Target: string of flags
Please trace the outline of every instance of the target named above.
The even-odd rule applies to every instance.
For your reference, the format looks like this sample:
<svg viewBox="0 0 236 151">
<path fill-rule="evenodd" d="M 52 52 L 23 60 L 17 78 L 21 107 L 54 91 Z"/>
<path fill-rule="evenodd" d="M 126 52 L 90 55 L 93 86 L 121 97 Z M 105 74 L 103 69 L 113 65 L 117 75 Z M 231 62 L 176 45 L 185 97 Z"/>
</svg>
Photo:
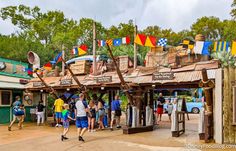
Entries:
<svg viewBox="0 0 236 151">
<path fill-rule="evenodd" d="M 125 36 L 127 37 L 119 38 L 112 39 L 106 40 L 98 40 L 97 42 L 99 47 L 100 47 L 106 46 L 106 42 L 109 46 L 113 46 L 111 45 L 115 46 L 119 46 L 123 44 L 128 44 L 126 45 L 130 44 L 131 41 L 129 36 Z"/>
<path fill-rule="evenodd" d="M 135 43 L 143 46 L 154 47 L 159 46 L 163 47 L 167 45 L 167 39 L 165 38 L 159 38 L 152 36 L 147 36 L 143 34 L 137 34 L 134 41 Z"/>
<path fill-rule="evenodd" d="M 72 55 L 82 55 L 86 54 L 88 49 L 87 45 L 83 44 L 78 47 L 79 46 L 77 46 L 72 49 L 71 52 Z"/>
<path fill-rule="evenodd" d="M 209 48 L 213 43 L 213 48 L 212 52 L 229 52 L 233 55 L 236 55 L 236 41 L 233 41 L 231 44 L 231 48 L 230 46 L 230 42 L 226 41 L 217 41 L 213 42 L 209 41 L 196 41 L 194 45 L 193 52 L 197 54 L 208 55 L 210 55 Z"/>
</svg>

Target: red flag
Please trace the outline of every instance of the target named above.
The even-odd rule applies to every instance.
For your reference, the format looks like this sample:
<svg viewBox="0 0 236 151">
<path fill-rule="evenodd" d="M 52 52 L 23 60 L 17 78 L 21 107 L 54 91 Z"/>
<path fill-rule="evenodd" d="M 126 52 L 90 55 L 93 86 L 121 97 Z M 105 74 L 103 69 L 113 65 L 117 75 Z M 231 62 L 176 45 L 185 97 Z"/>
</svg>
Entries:
<svg viewBox="0 0 236 151">
<path fill-rule="evenodd" d="M 52 69 L 52 66 L 50 62 L 46 63 L 43 67 L 45 69 L 49 71 Z"/>
</svg>

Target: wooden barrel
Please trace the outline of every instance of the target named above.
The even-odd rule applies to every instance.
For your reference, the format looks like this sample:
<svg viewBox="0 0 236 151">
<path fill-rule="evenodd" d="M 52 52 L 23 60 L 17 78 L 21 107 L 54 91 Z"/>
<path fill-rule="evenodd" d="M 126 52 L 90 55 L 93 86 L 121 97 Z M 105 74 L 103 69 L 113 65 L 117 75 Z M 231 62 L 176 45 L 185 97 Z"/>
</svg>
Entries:
<svg viewBox="0 0 236 151">
<path fill-rule="evenodd" d="M 201 34 L 197 34 L 195 37 L 195 41 L 205 41 L 205 36 Z"/>
</svg>

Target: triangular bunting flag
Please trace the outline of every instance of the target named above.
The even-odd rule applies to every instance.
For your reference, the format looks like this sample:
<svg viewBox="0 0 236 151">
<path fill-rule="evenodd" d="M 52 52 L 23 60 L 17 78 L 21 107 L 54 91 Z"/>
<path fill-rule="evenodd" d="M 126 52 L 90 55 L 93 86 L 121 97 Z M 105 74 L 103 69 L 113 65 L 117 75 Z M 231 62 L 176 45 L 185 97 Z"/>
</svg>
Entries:
<svg viewBox="0 0 236 151">
<path fill-rule="evenodd" d="M 145 35 L 141 34 L 137 34 L 134 41 L 135 43 L 143 46 L 145 45 L 146 37 Z"/>
<path fill-rule="evenodd" d="M 151 36 L 147 36 L 145 44 L 145 46 L 151 47 L 155 47 L 156 45 L 156 41 L 157 41 L 156 37 Z"/>
<path fill-rule="evenodd" d="M 80 46 L 78 50 L 78 55 L 83 55 L 87 53 L 87 49 L 88 49 L 87 45 L 84 44 Z"/>
</svg>

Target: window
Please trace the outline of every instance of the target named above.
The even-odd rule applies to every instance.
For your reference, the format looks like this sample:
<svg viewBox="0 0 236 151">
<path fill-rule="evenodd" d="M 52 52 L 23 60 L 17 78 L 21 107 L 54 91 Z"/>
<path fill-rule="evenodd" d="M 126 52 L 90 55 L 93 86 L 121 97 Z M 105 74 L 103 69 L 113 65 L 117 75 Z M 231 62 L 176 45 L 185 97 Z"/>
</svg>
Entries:
<svg viewBox="0 0 236 151">
<path fill-rule="evenodd" d="M 1 91 L 1 105 L 10 105 L 11 103 L 11 92 L 9 91 Z"/>
</svg>

